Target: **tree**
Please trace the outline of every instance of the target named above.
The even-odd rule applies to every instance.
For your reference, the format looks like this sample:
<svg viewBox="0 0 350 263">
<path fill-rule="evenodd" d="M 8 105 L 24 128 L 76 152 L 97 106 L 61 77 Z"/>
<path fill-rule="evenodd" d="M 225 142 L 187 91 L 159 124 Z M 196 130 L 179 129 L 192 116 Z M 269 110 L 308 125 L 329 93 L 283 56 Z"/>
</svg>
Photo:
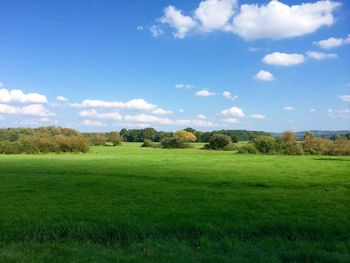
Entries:
<svg viewBox="0 0 350 263">
<path fill-rule="evenodd" d="M 196 137 L 193 133 L 186 131 L 182 130 L 175 132 L 175 139 L 176 137 L 179 141 L 184 142 L 194 142 L 198 139 Z"/>
</svg>

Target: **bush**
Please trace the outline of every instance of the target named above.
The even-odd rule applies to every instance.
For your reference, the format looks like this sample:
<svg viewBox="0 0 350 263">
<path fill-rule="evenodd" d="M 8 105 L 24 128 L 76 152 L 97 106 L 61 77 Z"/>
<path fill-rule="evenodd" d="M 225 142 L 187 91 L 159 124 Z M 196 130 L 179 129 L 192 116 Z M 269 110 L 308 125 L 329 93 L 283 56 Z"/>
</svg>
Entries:
<svg viewBox="0 0 350 263">
<path fill-rule="evenodd" d="M 117 146 L 122 144 L 122 140 L 123 140 L 121 135 L 117 132 L 110 132 L 108 136 L 108 142 L 109 142 L 113 144 L 113 146 Z"/>
<path fill-rule="evenodd" d="M 228 145 L 232 144 L 232 142 L 231 137 L 227 136 L 228 135 L 218 134 L 213 134 L 209 139 L 209 144 L 205 146 L 209 149 L 218 150 L 222 150 L 226 147 L 228 147 Z"/>
<path fill-rule="evenodd" d="M 325 154 L 329 155 L 338 156 L 346 156 L 350 155 L 350 141 L 345 139 L 337 139 L 332 143 L 328 144 L 327 151 L 326 149 Z"/>
<path fill-rule="evenodd" d="M 0 154 L 19 154 L 23 152 L 22 145 L 20 143 L 16 142 L 4 141 L 0 141 Z"/>
<path fill-rule="evenodd" d="M 61 152 L 81 152 L 85 153 L 89 151 L 89 144 L 87 140 L 82 136 L 72 135 L 73 136 L 56 135 L 58 136 L 54 136 L 54 139 L 58 145 L 59 148 Z"/>
<path fill-rule="evenodd" d="M 259 152 L 254 146 L 254 145 L 250 143 L 245 145 L 244 145 L 238 149 L 238 153 L 245 154 L 258 154 Z"/>
<path fill-rule="evenodd" d="M 264 135 L 256 137 L 253 141 L 253 143 L 255 147 L 260 153 L 267 154 L 274 154 L 279 152 L 279 146 L 276 142 L 275 138 L 268 136 L 267 136 Z"/>
<path fill-rule="evenodd" d="M 283 133 L 281 139 L 277 142 L 279 145 L 278 149 L 276 149 L 277 153 L 278 151 L 282 151 L 283 154 L 290 155 L 301 155 L 303 154 L 303 150 L 301 145 L 297 143 L 296 138 L 294 133 L 290 131 L 287 131 Z"/>
<path fill-rule="evenodd" d="M 142 145 L 140 146 L 143 147 L 154 147 L 154 143 L 150 140 L 149 139 L 145 139 Z"/>
<path fill-rule="evenodd" d="M 177 138 L 175 136 L 173 137 L 166 137 L 161 140 L 161 144 L 163 148 L 185 148 L 185 143 L 181 141 Z"/>
<path fill-rule="evenodd" d="M 233 143 L 231 143 L 227 145 L 222 149 L 225 151 L 237 151 L 238 149 L 237 145 Z"/>
</svg>

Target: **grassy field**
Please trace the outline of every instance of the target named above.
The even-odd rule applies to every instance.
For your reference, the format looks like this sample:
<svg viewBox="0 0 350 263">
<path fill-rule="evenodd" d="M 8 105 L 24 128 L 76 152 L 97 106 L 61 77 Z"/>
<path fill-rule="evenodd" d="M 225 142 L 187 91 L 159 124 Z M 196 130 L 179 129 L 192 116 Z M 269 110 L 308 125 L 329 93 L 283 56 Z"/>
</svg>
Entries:
<svg viewBox="0 0 350 263">
<path fill-rule="evenodd" d="M 142 148 L 137 144 L 126 144 L 121 147 L 95 147 L 89 154 L 32 155 L 0 156 L 0 262 L 350 262 L 350 157 L 341 157 L 240 155 L 229 152 L 188 149 L 173 150 Z"/>
</svg>

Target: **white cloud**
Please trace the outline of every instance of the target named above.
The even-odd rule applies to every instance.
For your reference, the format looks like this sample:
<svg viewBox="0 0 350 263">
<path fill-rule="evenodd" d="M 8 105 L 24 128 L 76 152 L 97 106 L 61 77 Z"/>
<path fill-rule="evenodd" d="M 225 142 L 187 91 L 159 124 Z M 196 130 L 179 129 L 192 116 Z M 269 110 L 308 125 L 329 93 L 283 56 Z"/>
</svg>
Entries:
<svg viewBox="0 0 350 263">
<path fill-rule="evenodd" d="M 208 119 L 207 118 L 204 114 L 199 114 L 197 117 L 197 119 L 204 120 Z"/>
<path fill-rule="evenodd" d="M 228 91 L 224 91 L 222 94 L 222 96 L 226 98 L 227 99 L 231 100 L 235 100 L 239 97 L 238 96 L 230 94 L 232 93 Z"/>
<path fill-rule="evenodd" d="M 180 112 L 178 113 L 182 113 L 186 112 L 182 109 L 177 110 Z"/>
<path fill-rule="evenodd" d="M 89 100 L 85 100 L 81 103 L 75 103 L 71 104 L 72 107 L 81 108 L 113 108 L 117 109 L 136 110 L 152 110 L 156 109 L 156 105 L 151 104 L 142 99 L 133 99 L 126 102 L 110 102 L 99 100 L 95 100 L 87 99 Z"/>
<path fill-rule="evenodd" d="M 332 37 L 324 40 L 318 41 L 313 42 L 313 44 L 317 45 L 322 48 L 325 49 L 329 49 L 337 47 L 339 47 L 346 44 L 350 44 L 350 33 L 346 38 L 342 39 L 343 38 L 336 38 Z"/>
<path fill-rule="evenodd" d="M 122 115 L 117 112 L 116 112 L 98 113 L 95 109 L 90 109 L 92 110 L 82 111 L 79 114 L 79 116 L 84 117 L 91 118 L 106 119 L 110 119 L 116 121 L 118 121 L 122 119 Z"/>
<path fill-rule="evenodd" d="M 242 4 L 236 13 L 237 0 L 203 0 L 193 12 L 193 16 L 184 16 L 181 11 L 172 6 L 168 6 L 164 11 L 164 16 L 160 18 L 160 22 L 168 25 L 175 29 L 174 37 L 179 38 L 185 38 L 191 31 L 200 32 L 210 32 L 215 30 L 219 30 L 234 33 L 247 40 L 253 40 L 266 38 L 271 39 L 278 39 L 296 37 L 312 33 L 316 31 L 323 26 L 331 26 L 334 22 L 333 11 L 342 5 L 341 3 L 329 0 L 319 1 L 312 3 L 305 3 L 298 5 L 288 5 L 276 0 L 270 1 L 267 5 L 249 4 Z"/>
<path fill-rule="evenodd" d="M 26 94 L 22 92 L 24 91 L 18 90 L 10 90 L 3 88 L 1 89 L 0 90 L 0 103 L 24 103 L 28 104 L 32 103 L 39 104 L 47 103 L 47 99 L 46 96 L 36 93 L 30 93 Z"/>
<path fill-rule="evenodd" d="M 287 106 L 283 108 L 283 110 L 288 111 L 293 111 L 294 109 L 294 108 L 290 106 Z"/>
<path fill-rule="evenodd" d="M 309 112 L 313 113 L 317 111 L 316 109 L 309 109 Z"/>
<path fill-rule="evenodd" d="M 350 95 L 341 95 L 340 98 L 343 102 L 350 102 Z"/>
<path fill-rule="evenodd" d="M 249 118 L 256 119 L 266 119 L 266 116 L 261 114 L 253 114 L 249 116 L 251 117 Z"/>
<path fill-rule="evenodd" d="M 18 107 L 10 105 L 4 104 L 0 104 L 0 113 L 3 114 L 22 115 L 42 116 L 43 117 L 47 116 L 51 116 L 55 115 L 52 113 L 42 105 L 40 104 L 33 104 L 21 107 Z"/>
<path fill-rule="evenodd" d="M 192 17 L 183 15 L 181 11 L 172 6 L 168 6 L 164 11 L 164 15 L 160 20 L 160 22 L 164 24 L 168 24 L 168 25 L 176 30 L 173 34 L 175 38 L 177 38 L 181 39 L 185 38 L 189 31 L 193 29 L 196 25 L 196 23 Z"/>
<path fill-rule="evenodd" d="M 234 118 L 225 118 L 221 120 L 222 123 L 231 124 L 235 124 L 239 123 L 239 120 Z"/>
<path fill-rule="evenodd" d="M 151 112 L 154 114 L 159 115 L 168 115 L 173 113 L 173 112 L 169 110 L 166 110 L 159 108 Z"/>
<path fill-rule="evenodd" d="M 243 117 L 245 116 L 245 115 L 242 109 L 241 109 L 237 107 L 232 107 L 227 109 L 226 109 L 222 111 L 221 111 L 220 115 L 225 116 Z"/>
<path fill-rule="evenodd" d="M 306 51 L 306 55 L 310 58 L 318 60 L 322 60 L 327 59 L 336 58 L 338 57 L 337 54 L 331 53 L 325 53 L 312 51 L 308 51 L 307 53 Z"/>
<path fill-rule="evenodd" d="M 191 89 L 195 87 L 193 84 L 177 84 L 176 83 L 175 88 L 180 89 Z"/>
<path fill-rule="evenodd" d="M 144 29 L 144 27 L 142 26 L 137 26 L 136 29 L 138 31 L 143 31 Z"/>
<path fill-rule="evenodd" d="M 124 120 L 127 122 L 146 123 L 163 124 L 170 124 L 171 122 L 171 120 L 167 118 L 163 118 L 151 115 L 145 114 L 139 114 L 137 115 L 128 115 L 124 117 Z"/>
<path fill-rule="evenodd" d="M 152 25 L 149 29 L 153 36 L 153 37 L 157 37 L 163 35 L 164 32 L 163 29 L 162 29 L 157 25 Z"/>
<path fill-rule="evenodd" d="M 273 39 L 278 39 L 296 37 L 306 35 L 314 32 L 323 26 L 331 26 L 334 22 L 333 11 L 342 4 L 338 2 L 326 0 L 327 1 L 318 1 L 314 3 L 304 3 L 300 5 L 296 5 L 290 6 L 279 1 L 275 0 L 276 1 L 270 1 L 267 5 L 249 4 L 245 4 L 241 5 L 239 14 L 234 17 L 233 24 L 227 29 L 237 34 L 247 40 L 253 40 L 266 38 Z"/>
<path fill-rule="evenodd" d="M 274 76 L 269 72 L 264 70 L 260 70 L 257 74 L 253 76 L 254 79 L 264 81 L 270 81 L 274 80 Z"/>
<path fill-rule="evenodd" d="M 198 90 L 195 94 L 196 96 L 200 96 L 204 97 L 216 95 L 215 94 L 214 92 L 210 92 L 208 89 L 204 89 L 199 91 Z"/>
<path fill-rule="evenodd" d="M 106 126 L 106 124 L 100 121 L 95 120 L 91 120 L 87 119 L 82 121 L 82 125 L 87 126 L 95 127 L 99 127 Z"/>
<path fill-rule="evenodd" d="M 228 24 L 234 13 L 234 7 L 236 6 L 237 0 L 205 0 L 200 3 L 198 7 L 195 11 L 195 18 L 199 20 L 201 25 L 200 26 L 200 30 L 204 31 L 209 32 L 213 30 L 219 30 L 224 28 Z"/>
<path fill-rule="evenodd" d="M 263 58 L 263 62 L 270 65 L 287 66 L 297 65 L 300 64 L 304 63 L 304 55 L 295 53 L 291 54 L 278 52 L 275 52 L 267 55 Z"/>
<path fill-rule="evenodd" d="M 328 109 L 327 111 L 329 116 L 333 118 L 350 119 L 350 109 Z"/>
<path fill-rule="evenodd" d="M 63 96 L 57 96 L 56 99 L 58 101 L 65 102 L 69 100 Z"/>
</svg>

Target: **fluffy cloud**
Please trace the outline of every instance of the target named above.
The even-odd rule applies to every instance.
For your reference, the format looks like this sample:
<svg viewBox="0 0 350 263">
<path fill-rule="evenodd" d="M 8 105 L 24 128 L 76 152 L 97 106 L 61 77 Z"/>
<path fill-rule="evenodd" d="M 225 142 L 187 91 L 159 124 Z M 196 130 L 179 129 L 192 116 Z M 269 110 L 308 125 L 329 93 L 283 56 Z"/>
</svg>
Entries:
<svg viewBox="0 0 350 263">
<path fill-rule="evenodd" d="M 175 88 L 180 89 L 191 89 L 195 87 L 193 84 L 177 84 L 176 83 Z"/>
<path fill-rule="evenodd" d="M 164 16 L 160 19 L 161 23 L 166 24 L 175 29 L 174 37 L 177 38 L 183 39 L 188 33 L 191 30 L 196 26 L 196 23 L 192 17 L 183 15 L 181 11 L 172 6 L 168 6 L 164 11 Z"/>
<path fill-rule="evenodd" d="M 343 102 L 350 102 L 350 95 L 341 95 L 340 98 Z"/>
<path fill-rule="evenodd" d="M 296 37 L 312 33 L 316 31 L 323 26 L 331 26 L 334 22 L 333 12 L 338 7 L 342 5 L 338 2 L 328 0 L 289 6 L 277 0 L 271 1 L 267 5 L 249 4 L 243 4 L 236 12 L 237 0 L 203 0 L 195 10 L 193 16 L 184 16 L 181 11 L 172 6 L 168 6 L 165 10 L 160 22 L 168 25 L 175 29 L 174 38 L 185 38 L 190 31 L 205 32 L 209 32 L 217 30 L 232 32 L 247 40 L 253 40 L 266 38 L 271 39 L 278 39 Z"/>
<path fill-rule="evenodd" d="M 162 35 L 165 32 L 157 25 L 152 25 L 149 29 L 150 31 L 153 36 L 153 37 L 157 37 Z"/>
<path fill-rule="evenodd" d="M 127 123 L 128 122 L 147 123 L 158 124 L 164 125 L 169 124 L 172 122 L 171 120 L 167 118 L 163 118 L 151 115 L 145 114 L 139 114 L 137 115 L 128 115 L 124 117 L 124 119 Z"/>
<path fill-rule="evenodd" d="M 95 127 L 99 127 L 106 126 L 106 124 L 100 121 L 95 120 L 91 120 L 87 119 L 82 121 L 82 125 L 86 126 Z"/>
<path fill-rule="evenodd" d="M 94 109 L 86 111 L 81 111 L 79 114 L 79 116 L 83 117 L 92 118 L 105 119 L 109 119 L 113 120 L 118 121 L 122 119 L 122 115 L 117 112 L 99 113 Z"/>
<path fill-rule="evenodd" d="M 151 104 L 142 99 L 136 99 L 130 100 L 126 102 L 110 102 L 99 100 L 94 100 L 88 99 L 90 100 L 85 100 L 81 103 L 77 103 L 71 104 L 72 107 L 83 108 L 113 108 L 117 109 L 138 110 L 154 110 L 156 109 L 156 105 Z"/>
<path fill-rule="evenodd" d="M 43 117 L 51 116 L 55 115 L 52 113 L 42 105 L 40 104 L 33 104 L 21 107 L 18 107 L 10 105 L 4 104 L 0 104 L 0 113 L 3 114 L 22 115 L 40 116 Z"/>
<path fill-rule="evenodd" d="M 333 118 L 350 119 L 350 109 L 328 109 L 327 111 L 329 116 Z"/>
<path fill-rule="evenodd" d="M 325 53 L 312 51 L 308 51 L 307 53 L 306 51 L 306 55 L 310 58 L 318 60 L 322 60 L 327 59 L 336 58 L 338 57 L 337 54 L 331 53 Z"/>
<path fill-rule="evenodd" d="M 207 89 L 203 89 L 203 90 L 198 91 L 194 94 L 197 96 L 205 97 L 210 96 L 216 95 L 215 94 L 214 92 L 211 92 Z"/>
<path fill-rule="evenodd" d="M 68 101 L 68 99 L 63 96 L 57 96 L 56 99 L 57 101 L 64 102 Z"/>
<path fill-rule="evenodd" d="M 173 113 L 173 112 L 169 110 L 166 110 L 159 108 L 151 112 L 154 114 L 157 115 L 168 115 Z"/>
<path fill-rule="evenodd" d="M 275 52 L 267 55 L 263 58 L 263 62 L 270 65 L 286 66 L 290 66 L 304 63 L 305 60 L 304 55 L 300 54 L 292 54 L 277 52 Z"/>
<path fill-rule="evenodd" d="M 221 120 L 222 123 L 229 124 L 235 124 L 239 123 L 239 120 L 235 118 L 225 118 Z"/>
<path fill-rule="evenodd" d="M 264 81 L 270 81 L 274 80 L 274 76 L 269 72 L 264 70 L 260 70 L 258 73 L 253 76 L 254 79 Z"/>
<path fill-rule="evenodd" d="M 309 112 L 313 113 L 317 111 L 316 109 L 309 109 Z"/>
<path fill-rule="evenodd" d="M 222 94 L 222 96 L 226 98 L 227 99 L 231 100 L 235 100 L 239 97 L 238 96 L 230 94 L 232 93 L 228 91 L 224 91 Z"/>
<path fill-rule="evenodd" d="M 0 103 L 23 103 L 28 104 L 32 103 L 37 104 L 42 104 L 47 103 L 47 99 L 46 96 L 36 93 L 31 93 L 25 94 L 23 91 L 19 90 L 10 90 L 3 88 L 1 89 L 0 90 Z"/>
<path fill-rule="evenodd" d="M 225 116 L 242 117 L 246 116 L 245 115 L 242 109 L 241 109 L 237 107 L 233 107 L 226 109 L 222 111 L 221 111 L 220 115 Z"/>
<path fill-rule="evenodd" d="M 350 44 L 350 33 L 346 38 L 342 39 L 343 38 L 336 38 L 332 37 L 324 40 L 313 42 L 313 44 L 317 45 L 322 48 L 325 49 L 329 49 L 341 46 L 346 44 Z"/>
<path fill-rule="evenodd" d="M 241 5 L 239 14 L 235 16 L 230 30 L 247 40 L 253 40 L 266 38 L 273 39 L 278 39 L 296 37 L 308 34 L 314 32 L 323 26 L 331 26 L 334 22 L 333 11 L 342 4 L 330 0 L 322 1 L 318 1 L 314 3 L 304 3 L 300 5 L 296 5 L 290 6 L 279 1 L 275 0 L 276 1 L 270 1 L 267 5 L 247 4 Z"/>
<path fill-rule="evenodd" d="M 261 114 L 253 114 L 249 116 L 251 117 L 249 118 L 256 119 L 266 119 L 266 116 Z"/>
<path fill-rule="evenodd" d="M 203 31 L 209 32 L 213 30 L 219 30 L 225 28 L 228 24 L 234 13 L 234 8 L 236 5 L 237 0 L 205 0 L 200 3 L 198 7 L 195 11 L 195 18 L 200 21 L 200 29 Z"/>
<path fill-rule="evenodd" d="M 287 106 L 283 108 L 283 110 L 288 111 L 293 111 L 294 109 L 294 108 L 290 106 Z"/>
</svg>

